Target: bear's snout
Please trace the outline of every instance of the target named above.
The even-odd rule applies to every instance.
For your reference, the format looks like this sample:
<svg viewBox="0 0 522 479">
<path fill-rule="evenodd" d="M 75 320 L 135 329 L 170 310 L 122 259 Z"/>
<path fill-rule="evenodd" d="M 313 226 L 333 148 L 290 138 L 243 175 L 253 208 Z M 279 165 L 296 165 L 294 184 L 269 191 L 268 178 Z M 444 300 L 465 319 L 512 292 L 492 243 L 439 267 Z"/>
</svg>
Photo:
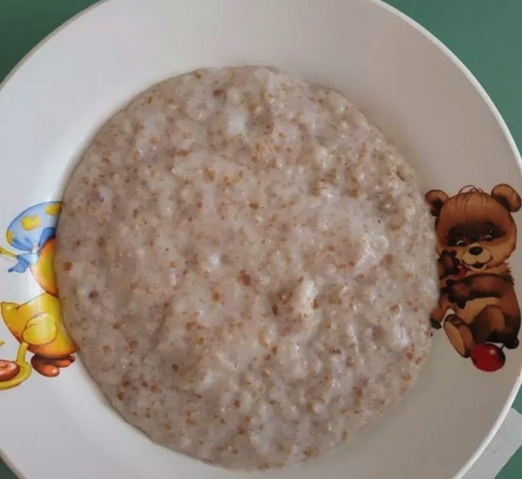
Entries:
<svg viewBox="0 0 522 479">
<path fill-rule="evenodd" d="M 494 258 L 494 249 L 491 244 L 486 244 L 478 242 L 474 242 L 462 248 L 458 257 L 464 264 L 473 270 L 481 270 Z"/>
</svg>

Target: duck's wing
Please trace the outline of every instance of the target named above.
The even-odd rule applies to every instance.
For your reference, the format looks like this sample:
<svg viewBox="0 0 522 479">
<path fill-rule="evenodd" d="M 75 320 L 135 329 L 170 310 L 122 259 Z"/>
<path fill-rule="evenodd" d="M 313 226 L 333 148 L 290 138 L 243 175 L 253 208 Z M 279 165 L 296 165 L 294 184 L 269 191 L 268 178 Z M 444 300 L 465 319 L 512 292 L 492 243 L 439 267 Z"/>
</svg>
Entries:
<svg viewBox="0 0 522 479">
<path fill-rule="evenodd" d="M 51 314 L 45 312 L 41 312 L 32 317 L 27 323 L 26 327 L 22 335 L 23 340 L 29 344 L 34 345 L 43 345 L 55 340 L 57 333 L 57 325 L 56 318 Z"/>
</svg>

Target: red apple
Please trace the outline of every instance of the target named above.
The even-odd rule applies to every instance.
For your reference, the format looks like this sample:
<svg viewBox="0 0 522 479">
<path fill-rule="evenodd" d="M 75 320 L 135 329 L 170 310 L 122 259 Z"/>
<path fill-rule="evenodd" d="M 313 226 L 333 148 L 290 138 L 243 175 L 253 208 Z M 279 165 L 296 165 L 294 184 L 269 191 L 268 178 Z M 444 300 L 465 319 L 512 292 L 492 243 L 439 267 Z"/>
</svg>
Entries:
<svg viewBox="0 0 522 479">
<path fill-rule="evenodd" d="M 471 353 L 471 358 L 475 366 L 482 371 L 493 372 L 501 369 L 504 365 L 506 360 L 505 355 L 501 349 L 495 345 L 490 343 L 483 343 L 481 344 L 477 344 L 473 349 Z"/>
</svg>

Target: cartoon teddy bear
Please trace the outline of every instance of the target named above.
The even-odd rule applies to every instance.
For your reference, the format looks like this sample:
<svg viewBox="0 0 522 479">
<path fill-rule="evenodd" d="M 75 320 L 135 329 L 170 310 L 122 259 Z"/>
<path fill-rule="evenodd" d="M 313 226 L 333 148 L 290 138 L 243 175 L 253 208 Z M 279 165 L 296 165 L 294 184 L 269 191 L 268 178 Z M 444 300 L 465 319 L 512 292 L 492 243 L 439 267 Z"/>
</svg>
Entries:
<svg viewBox="0 0 522 479">
<path fill-rule="evenodd" d="M 513 188 L 505 184 L 499 184 L 488 194 L 473 186 L 465 187 L 452 197 L 440 190 L 429 191 L 425 197 L 431 207 L 431 213 L 436 217 L 435 226 L 437 237 L 438 263 L 441 294 L 438 306 L 432 314 L 432 325 L 437 328 L 443 327 L 451 343 L 462 357 L 473 356 L 473 348 L 481 348 L 487 342 L 500 343 L 508 349 L 515 349 L 519 344 L 518 335 L 521 323 L 520 311 L 509 266 L 506 262 L 516 246 L 516 226 L 511 214 L 521 209 L 521 198 Z M 499 348 L 499 354 L 504 355 Z"/>
</svg>

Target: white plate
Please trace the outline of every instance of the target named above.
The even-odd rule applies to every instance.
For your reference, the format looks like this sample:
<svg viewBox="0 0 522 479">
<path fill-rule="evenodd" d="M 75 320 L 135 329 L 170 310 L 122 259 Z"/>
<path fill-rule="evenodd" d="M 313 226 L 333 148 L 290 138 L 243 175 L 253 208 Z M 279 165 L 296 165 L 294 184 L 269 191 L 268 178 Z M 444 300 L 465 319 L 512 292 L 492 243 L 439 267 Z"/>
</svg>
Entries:
<svg viewBox="0 0 522 479">
<path fill-rule="evenodd" d="M 6 81 L 0 91 L 0 204 L 0 228 L 3 233 L 12 219 L 28 206 L 58 198 L 71 165 L 100 124 L 139 91 L 164 78 L 199 67 L 247 64 L 274 65 L 345 92 L 405 153 L 417 169 L 424 189 L 441 188 L 454 195 L 465 184 L 474 184 L 488 191 L 497 183 L 507 183 L 522 192 L 518 152 L 500 116 L 480 86 L 452 54 L 422 28 L 383 3 L 369 0 L 197 0 L 112 0 L 97 5 L 69 22 L 36 48 Z M 357 441 L 328 456 L 294 468 L 262 473 L 235 473 L 211 467 L 157 446 L 114 414 L 99 395 L 77 361 L 54 379 L 34 374 L 18 387 L 0 391 L 0 446 L 5 458 L 22 476 L 43 478 L 202 478 L 353 478 L 430 479 L 449 478 L 468 467 L 497 429 L 521 380 L 522 348 L 506 351 L 505 367 L 494 373 L 484 373 L 456 354 L 441 329 L 434 332 L 434 348 L 417 388 L 376 424 L 364 431 Z M 1 260 L 0 300 L 23 303 L 43 293 L 31 273 L 8 273 L 9 262 Z M 0 338 L 6 342 L 0 349 L 2 359 L 14 359 L 19 344 L 1 321 Z M 515 278 L 522 278 L 519 250 L 510 257 Z M 1 245 L 18 254 L 23 254 L 4 241 Z"/>
</svg>

